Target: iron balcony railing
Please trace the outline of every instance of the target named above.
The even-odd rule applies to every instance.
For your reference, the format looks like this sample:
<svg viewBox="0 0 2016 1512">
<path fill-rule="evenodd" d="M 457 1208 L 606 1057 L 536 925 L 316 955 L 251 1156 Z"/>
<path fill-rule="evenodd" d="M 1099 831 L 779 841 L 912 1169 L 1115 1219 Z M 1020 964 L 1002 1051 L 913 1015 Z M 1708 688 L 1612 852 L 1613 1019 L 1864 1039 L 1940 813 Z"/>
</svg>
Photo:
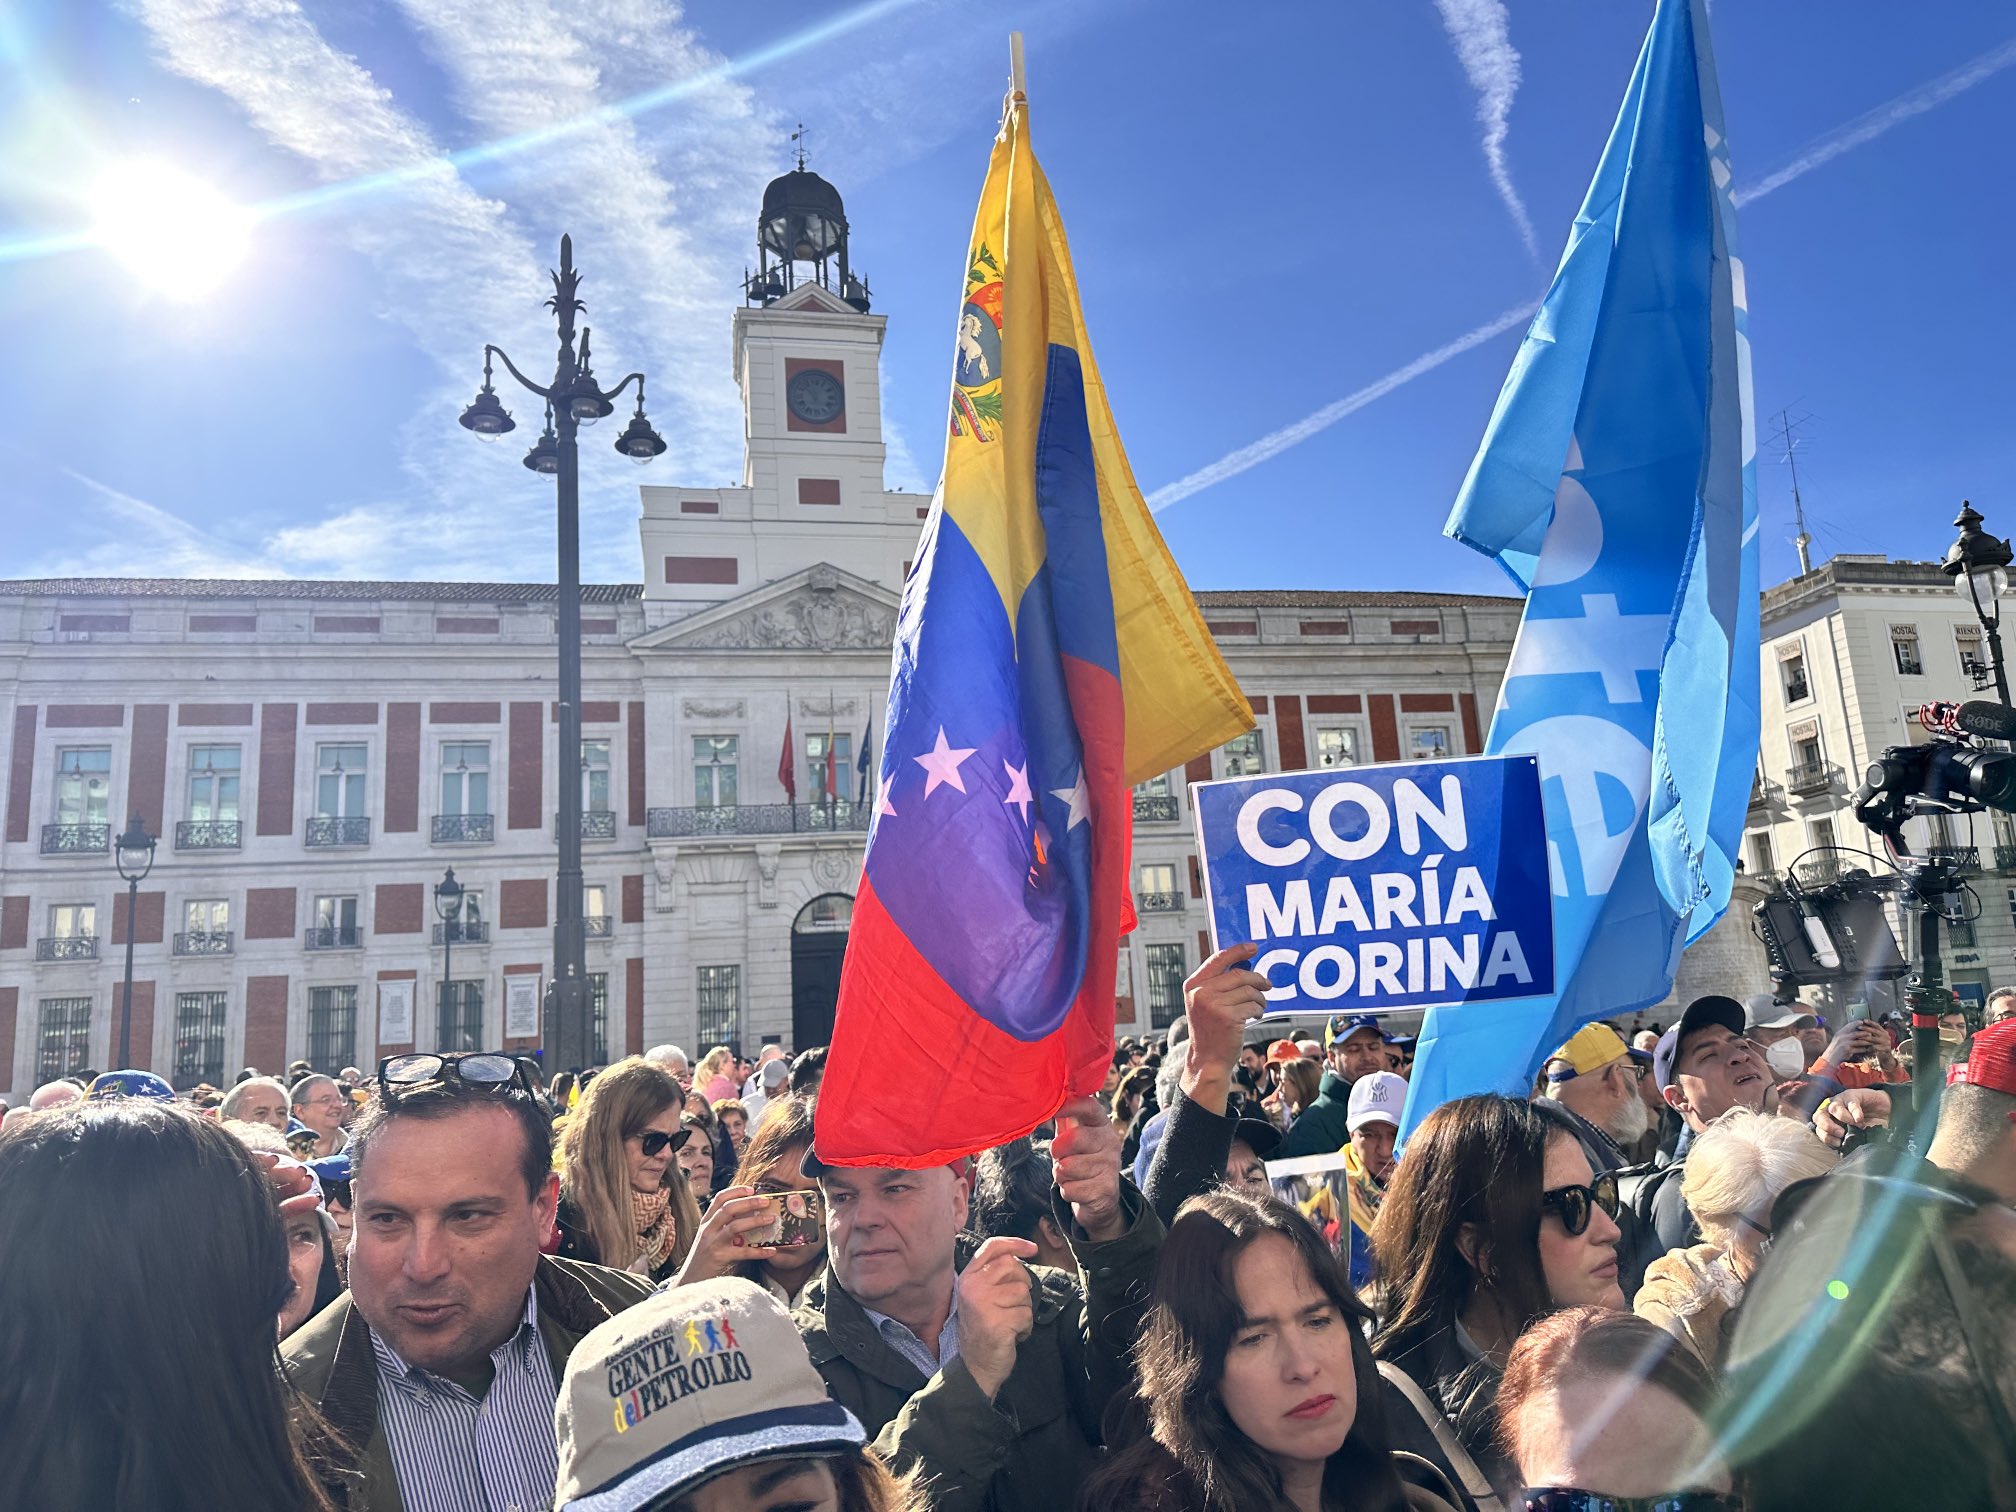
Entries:
<svg viewBox="0 0 2016 1512">
<path fill-rule="evenodd" d="M 1927 847 L 1924 853 L 1928 859 L 1950 862 L 1958 869 L 1971 871 L 1980 869 L 1980 848 L 1973 846 L 1947 845 L 1932 845 Z"/>
<path fill-rule="evenodd" d="M 1857 857 L 1823 853 L 1809 856 L 1799 861 L 1792 869 L 1793 876 L 1804 888 L 1823 886 L 1840 878 L 1843 873 L 1857 865 Z"/>
<path fill-rule="evenodd" d="M 70 936 L 44 937 L 37 940 L 36 957 L 38 961 L 96 960 L 99 955 L 99 943 L 96 935 L 72 935 Z"/>
<path fill-rule="evenodd" d="M 494 841 L 494 816 L 487 814 L 435 815 L 431 822 L 431 837 L 434 844 L 459 843 L 486 843 Z"/>
<path fill-rule="evenodd" d="M 1185 896 L 1179 892 L 1142 892 L 1137 894 L 1139 911 L 1145 913 L 1179 912 L 1185 909 Z"/>
<path fill-rule="evenodd" d="M 310 847 L 362 846 L 370 843 L 370 820 L 368 816 L 314 816 L 306 821 L 304 844 Z"/>
<path fill-rule="evenodd" d="M 177 823 L 174 844 L 176 850 L 240 849 L 242 845 L 242 820 L 188 820 Z"/>
<path fill-rule="evenodd" d="M 362 928 L 357 924 L 344 925 L 330 925 L 309 927 L 304 934 L 304 948 L 311 950 L 358 948 L 362 945 Z"/>
<path fill-rule="evenodd" d="M 1834 782 L 1838 769 L 1829 763 L 1821 762 L 1808 762 L 1793 766 L 1787 777 L 1787 786 L 1793 794 L 1807 795 L 1827 790 Z"/>
<path fill-rule="evenodd" d="M 598 811 L 583 811 L 580 816 L 581 836 L 584 840 L 612 840 L 616 838 L 616 816 L 613 810 Z M 558 821 L 556 815 L 556 832 Z"/>
<path fill-rule="evenodd" d="M 45 825 L 42 830 L 41 853 L 47 855 L 104 853 L 110 849 L 111 826 L 107 823 L 59 823 Z"/>
<path fill-rule="evenodd" d="M 233 947 L 233 934 L 229 931 L 193 931 L 176 933 L 173 937 L 173 953 L 178 956 L 215 955 L 232 953 Z"/>
<path fill-rule="evenodd" d="M 1174 822 L 1178 817 L 1178 807 L 1176 797 L 1172 794 L 1150 794 L 1134 793 L 1133 798 L 1133 817 L 1136 822 Z"/>
<path fill-rule="evenodd" d="M 433 944 L 440 945 L 445 943 L 460 944 L 486 943 L 488 938 L 488 926 L 486 921 L 463 921 L 459 922 L 436 923 L 433 927 Z"/>
<path fill-rule="evenodd" d="M 613 934 L 613 920 L 610 915 L 587 916 L 584 921 L 585 933 L 588 938 L 611 938 Z"/>
<path fill-rule="evenodd" d="M 755 836 L 797 833 L 866 832 L 874 805 L 835 800 L 833 804 L 742 804 L 733 806 L 653 808 L 647 812 L 647 835 L 652 838 L 703 838 L 721 836 Z"/>
<path fill-rule="evenodd" d="M 1994 847 L 1995 869 L 2001 872 L 2016 871 L 2016 844 L 1998 844 Z"/>
<path fill-rule="evenodd" d="M 1760 778 L 1754 782 L 1749 799 L 1749 808 L 1753 810 L 1764 807 L 1781 799 L 1783 795 L 1783 789 L 1777 784 Z"/>
</svg>

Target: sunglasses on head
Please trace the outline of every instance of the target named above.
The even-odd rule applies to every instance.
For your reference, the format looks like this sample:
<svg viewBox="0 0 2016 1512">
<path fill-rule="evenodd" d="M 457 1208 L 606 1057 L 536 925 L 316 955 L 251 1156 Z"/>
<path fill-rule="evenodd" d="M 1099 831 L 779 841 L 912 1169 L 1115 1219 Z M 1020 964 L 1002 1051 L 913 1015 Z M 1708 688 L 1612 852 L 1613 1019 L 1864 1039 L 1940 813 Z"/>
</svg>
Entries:
<svg viewBox="0 0 2016 1512">
<path fill-rule="evenodd" d="M 656 1130 L 649 1130 L 633 1136 L 639 1140 L 644 1158 L 654 1158 L 669 1146 L 676 1151 L 685 1145 L 691 1134 L 690 1128 L 683 1128 L 674 1133 Z"/>
<path fill-rule="evenodd" d="M 506 1090 L 514 1083 L 529 1095 L 534 1091 L 520 1059 L 500 1051 L 450 1054 L 408 1054 L 381 1059 L 377 1075 L 387 1100 L 395 1100 L 400 1094 L 431 1084 L 453 1081 L 481 1090 Z"/>
<path fill-rule="evenodd" d="M 1614 1173 L 1604 1173 L 1587 1185 L 1573 1185 L 1550 1189 L 1543 1193 L 1541 1204 L 1543 1214 L 1550 1212 L 1558 1215 L 1569 1237 L 1580 1236 L 1588 1229 L 1594 1209 L 1599 1208 L 1614 1221 L 1620 1210 L 1617 1183 Z M 1564 1503 L 1561 1507 L 1546 1507 L 1539 1512 L 1577 1512 Z M 1623 1504 L 1618 1502 L 1618 1512 L 1623 1512 Z"/>
<path fill-rule="evenodd" d="M 1574 1488 L 1527 1488 L 1521 1495 L 1525 1512 L 1745 1512 L 1745 1499 L 1738 1494 L 1691 1491 L 1647 1497 L 1615 1497 Z"/>
</svg>

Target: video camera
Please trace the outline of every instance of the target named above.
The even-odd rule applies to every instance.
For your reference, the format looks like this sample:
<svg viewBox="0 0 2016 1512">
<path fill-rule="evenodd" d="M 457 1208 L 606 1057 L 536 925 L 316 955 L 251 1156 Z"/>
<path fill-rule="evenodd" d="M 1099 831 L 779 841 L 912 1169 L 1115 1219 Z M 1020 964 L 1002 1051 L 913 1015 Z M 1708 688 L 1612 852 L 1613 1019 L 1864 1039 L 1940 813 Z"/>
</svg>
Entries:
<svg viewBox="0 0 2016 1512">
<path fill-rule="evenodd" d="M 1960 885 L 1950 862 L 1912 858 L 1902 831 L 1907 819 L 1932 814 L 1972 814 L 1992 809 L 2016 813 L 2016 754 L 1986 748 L 1983 741 L 2016 741 L 2016 711 L 1994 701 L 1936 701 L 1923 705 L 1916 716 L 1932 740 L 1887 748 L 1870 764 L 1851 802 L 1856 819 L 1886 841 L 1891 852 L 1910 867 L 1909 874 L 1878 876 L 1859 868 L 1844 869 L 1824 883 L 1809 886 L 1789 871 L 1783 889 L 1768 896 L 1754 909 L 1754 929 L 1764 944 L 1774 982 L 1784 991 L 1811 985 L 1856 985 L 1904 978 L 1912 972 L 1890 926 L 1886 903 L 1895 896 L 1914 902 L 1936 917 L 1952 918 L 1945 901 Z"/>
</svg>

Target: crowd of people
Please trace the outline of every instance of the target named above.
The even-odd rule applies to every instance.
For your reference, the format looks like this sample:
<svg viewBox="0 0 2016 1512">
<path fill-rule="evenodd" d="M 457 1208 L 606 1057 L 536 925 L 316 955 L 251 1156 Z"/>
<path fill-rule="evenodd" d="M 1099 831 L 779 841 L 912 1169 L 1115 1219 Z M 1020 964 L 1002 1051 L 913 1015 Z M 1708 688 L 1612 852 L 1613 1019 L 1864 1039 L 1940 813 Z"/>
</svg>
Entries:
<svg viewBox="0 0 2016 1512">
<path fill-rule="evenodd" d="M 1527 1096 L 1463 1096 L 1430 1111 L 1397 1150 L 1414 1048 L 1369 1017 L 1334 1018 L 1312 1039 L 1275 1034 L 1249 947 L 1231 948 L 1189 978 L 1184 1015 L 1163 1035 L 1120 1043 L 1100 1095 L 1070 1098 L 1027 1138 L 925 1169 L 825 1164 L 813 1123 L 826 1051 L 656 1050 L 543 1082 L 533 1061 L 501 1053 L 391 1056 L 370 1073 L 303 1065 L 180 1094 L 144 1070 L 54 1080 L 0 1126 L 0 1507 L 170 1509 L 230 1506 L 370 1512 L 533 1512 L 538 1509 L 800 1512 L 1740 1512 L 1816 1507 L 2016 1507 L 2016 991 L 1996 994 L 1972 1038 L 1958 1016 L 1941 1027 L 1947 1087 L 1935 1113 L 1914 1107 L 1906 1042 L 1887 1024 L 1859 1017 L 1832 1029 L 1805 1003 L 1703 996 L 1668 1024 L 1590 1023 L 1548 1056 Z"/>
</svg>

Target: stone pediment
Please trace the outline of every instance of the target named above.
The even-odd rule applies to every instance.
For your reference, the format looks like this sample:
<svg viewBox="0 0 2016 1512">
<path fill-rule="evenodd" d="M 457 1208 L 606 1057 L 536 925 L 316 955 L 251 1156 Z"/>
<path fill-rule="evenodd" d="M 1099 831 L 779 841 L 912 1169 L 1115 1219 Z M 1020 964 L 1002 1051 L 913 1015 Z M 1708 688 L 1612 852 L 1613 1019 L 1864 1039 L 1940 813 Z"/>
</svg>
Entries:
<svg viewBox="0 0 2016 1512">
<path fill-rule="evenodd" d="M 898 599 L 883 588 L 828 564 L 818 564 L 722 605 L 677 622 L 633 643 L 635 649 L 725 650 L 888 651 L 893 641 Z"/>
<path fill-rule="evenodd" d="M 801 311 L 847 315 L 859 313 L 837 295 L 812 283 L 808 282 L 798 285 L 767 307 L 782 311 Z"/>
</svg>

